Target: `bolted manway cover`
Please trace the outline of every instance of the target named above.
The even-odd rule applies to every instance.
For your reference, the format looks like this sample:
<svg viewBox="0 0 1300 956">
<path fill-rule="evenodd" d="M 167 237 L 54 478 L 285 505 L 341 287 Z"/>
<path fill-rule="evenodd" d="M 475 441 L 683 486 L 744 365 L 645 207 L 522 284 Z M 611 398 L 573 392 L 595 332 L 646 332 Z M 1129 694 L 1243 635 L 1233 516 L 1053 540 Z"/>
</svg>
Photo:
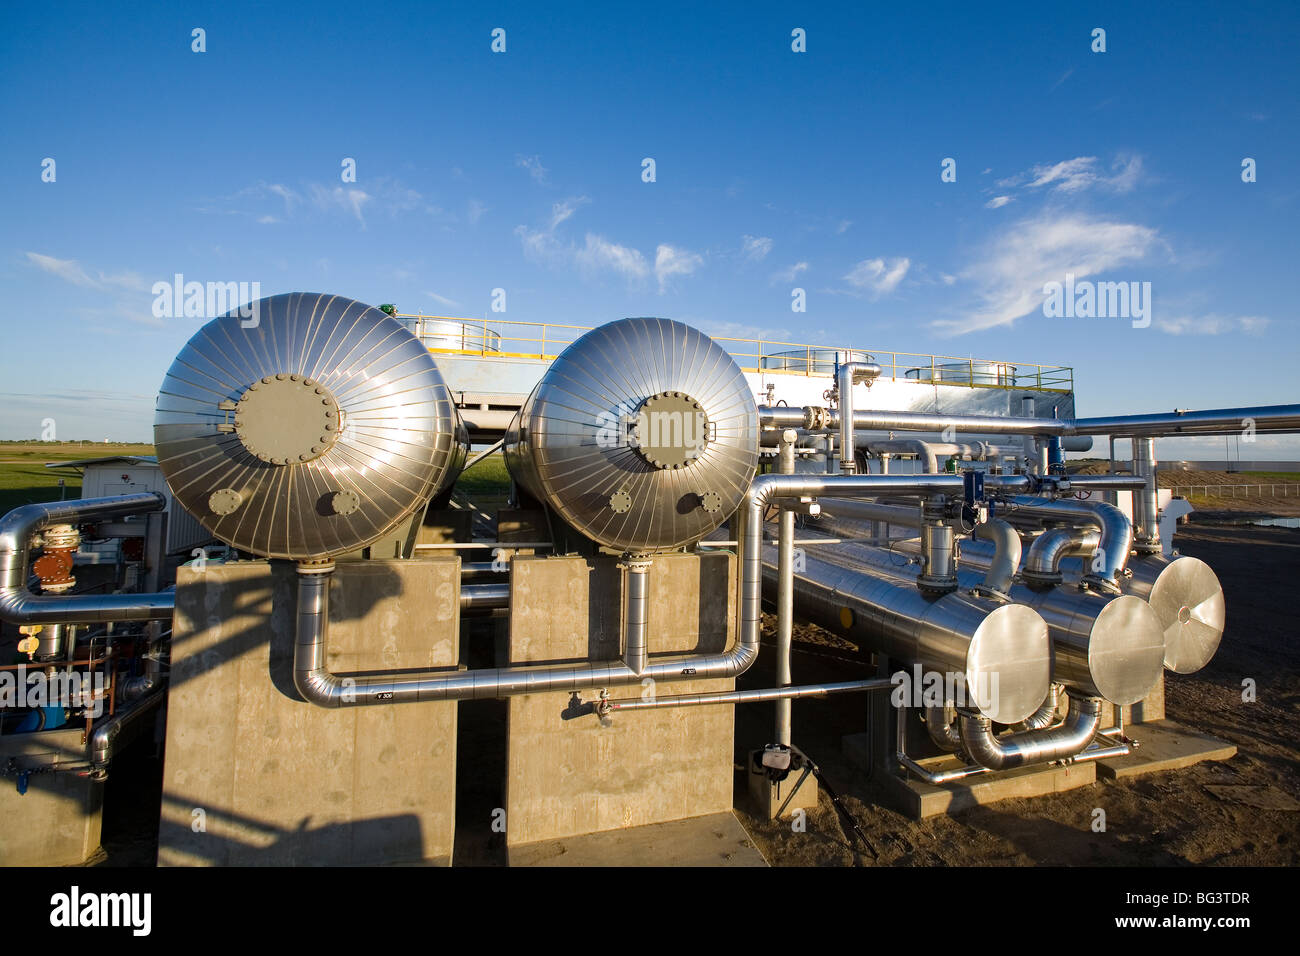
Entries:
<svg viewBox="0 0 1300 956">
<path fill-rule="evenodd" d="M 506 432 L 505 458 L 512 475 L 581 533 L 607 547 L 629 551 L 657 551 L 692 543 L 719 526 L 739 505 L 756 471 L 759 433 L 756 403 L 748 382 L 732 357 L 707 335 L 682 323 L 660 318 L 628 318 L 597 327 L 572 343 L 550 366 Z"/>
<path fill-rule="evenodd" d="M 183 348 L 166 375 L 157 400 L 154 436 L 159 465 L 176 499 L 216 537 L 241 550 L 268 557 L 292 559 L 325 558 L 356 550 L 383 536 L 455 478 L 466 456 L 465 433 L 451 396 L 430 353 L 404 326 L 378 309 L 339 296 L 293 292 L 259 300 L 250 319 L 234 313 L 209 321 Z"/>
</svg>

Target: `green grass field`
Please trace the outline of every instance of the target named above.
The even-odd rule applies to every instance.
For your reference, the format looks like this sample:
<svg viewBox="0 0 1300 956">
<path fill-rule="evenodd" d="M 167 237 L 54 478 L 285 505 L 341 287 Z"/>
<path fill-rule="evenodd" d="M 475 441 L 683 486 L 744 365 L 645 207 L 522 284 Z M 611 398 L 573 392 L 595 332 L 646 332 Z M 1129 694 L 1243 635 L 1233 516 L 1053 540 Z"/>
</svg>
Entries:
<svg viewBox="0 0 1300 956">
<path fill-rule="evenodd" d="M 64 498 L 80 497 L 81 477 L 74 469 L 47 469 L 44 463 L 121 455 L 153 455 L 153 445 L 145 444 L 75 442 L 27 442 L 0 441 L 0 514 L 24 504 L 59 500 L 61 491 L 57 484 L 61 478 L 65 481 Z"/>
</svg>

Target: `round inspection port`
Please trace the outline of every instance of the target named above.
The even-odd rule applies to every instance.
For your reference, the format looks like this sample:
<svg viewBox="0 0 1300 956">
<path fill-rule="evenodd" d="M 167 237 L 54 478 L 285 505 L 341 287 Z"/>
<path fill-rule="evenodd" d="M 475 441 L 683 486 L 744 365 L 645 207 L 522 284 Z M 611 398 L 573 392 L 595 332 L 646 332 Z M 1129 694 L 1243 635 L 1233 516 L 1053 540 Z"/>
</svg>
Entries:
<svg viewBox="0 0 1300 956">
<path fill-rule="evenodd" d="M 632 444 L 638 455 L 649 464 L 658 469 L 678 469 L 686 466 L 698 459 L 707 447 L 708 417 L 699 401 L 682 391 L 671 390 L 658 393 L 645 400 L 637 411 L 637 421 Z"/>
<path fill-rule="evenodd" d="M 336 400 L 329 389 L 310 378 L 294 374 L 282 373 L 251 384 L 241 397 L 234 410 L 234 429 L 245 449 L 261 461 L 278 465 L 306 463 L 326 453 L 338 439 L 341 413 Z"/>
</svg>

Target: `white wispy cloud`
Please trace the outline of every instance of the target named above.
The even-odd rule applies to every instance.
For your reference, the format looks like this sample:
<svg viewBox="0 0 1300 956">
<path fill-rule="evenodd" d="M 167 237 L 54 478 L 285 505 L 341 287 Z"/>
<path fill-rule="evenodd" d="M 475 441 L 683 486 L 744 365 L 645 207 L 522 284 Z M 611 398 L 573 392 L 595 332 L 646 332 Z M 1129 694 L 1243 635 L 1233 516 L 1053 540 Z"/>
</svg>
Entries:
<svg viewBox="0 0 1300 956">
<path fill-rule="evenodd" d="M 425 294 L 443 305 L 454 307 L 460 307 L 460 303 L 431 291 L 426 291 Z"/>
<path fill-rule="evenodd" d="M 959 334 L 1005 325 L 1042 308 L 1044 284 L 1064 281 L 1068 272 L 1077 280 L 1144 259 L 1160 241 L 1156 230 L 1135 224 L 1048 213 L 1008 225 L 991 241 L 991 253 L 962 273 L 961 278 L 977 282 L 978 305 L 965 317 L 933 323 L 936 329 Z"/>
<path fill-rule="evenodd" d="M 516 166 L 526 170 L 532 179 L 539 184 L 545 184 L 549 170 L 543 166 L 539 155 L 525 156 L 521 154 L 516 156 Z"/>
<path fill-rule="evenodd" d="M 755 262 L 762 261 L 771 251 L 774 241 L 769 237 L 759 237 L 744 235 L 742 239 L 742 254 L 748 259 Z"/>
<path fill-rule="evenodd" d="M 843 219 L 838 224 L 835 230 L 836 234 L 842 234 L 850 228 L 853 220 Z"/>
<path fill-rule="evenodd" d="M 665 291 L 671 278 L 678 275 L 690 275 L 703 265 L 703 257 L 687 250 L 667 244 L 657 246 L 654 269 L 661 294 Z"/>
<path fill-rule="evenodd" d="M 96 277 L 92 277 L 76 260 L 62 259 L 28 251 L 25 254 L 29 262 L 46 272 L 73 284 L 84 287 L 102 289 L 110 287 L 146 293 L 150 288 L 150 284 L 141 276 L 133 272 L 124 272 L 112 274 L 96 271 Z"/>
<path fill-rule="evenodd" d="M 995 209 L 999 208 L 1013 201 L 1011 197 L 1004 195 L 1000 196 L 996 196 L 985 203 L 986 208 Z"/>
<path fill-rule="evenodd" d="M 649 267 L 645 257 L 639 250 L 609 241 L 603 237 L 593 233 L 587 233 L 585 237 L 585 245 L 575 251 L 574 258 L 580 268 L 588 272 L 612 271 L 630 281 L 645 279 L 649 272 Z"/>
<path fill-rule="evenodd" d="M 659 244 L 653 262 L 638 249 L 611 240 L 595 232 L 586 232 L 582 246 L 564 240 L 557 234 L 561 226 L 573 217 L 580 207 L 590 202 L 588 196 L 573 197 L 554 203 L 546 226 L 538 229 L 521 224 L 514 229 L 528 258 L 555 266 L 573 265 L 585 275 L 592 276 L 604 273 L 613 273 L 633 285 L 641 283 L 654 274 L 661 294 L 668 290 L 672 277 L 690 275 L 703 265 L 704 256 L 670 244 Z"/>
<path fill-rule="evenodd" d="M 1157 313 L 1155 320 L 1155 326 L 1162 331 L 1175 335 L 1217 335 L 1238 333 L 1256 335 L 1262 333 L 1272 321 L 1268 318 L 1259 316 L 1235 316 L 1212 313 L 1197 316 L 1183 315 L 1167 318 L 1162 317 Z"/>
<path fill-rule="evenodd" d="M 590 202 L 589 198 L 585 196 L 570 197 L 558 202 L 553 203 L 549 228 L 552 232 L 561 224 L 569 219 L 576 213 L 578 209 Z"/>
<path fill-rule="evenodd" d="M 486 212 L 488 207 L 481 202 L 475 199 L 470 199 L 468 203 L 466 216 L 468 223 L 475 226 Z"/>
<path fill-rule="evenodd" d="M 347 188 L 337 186 L 330 188 L 314 183 L 311 187 L 311 196 L 313 204 L 322 211 L 340 210 L 350 212 L 364 227 L 365 223 L 363 208 L 372 198 L 366 191 L 355 187 Z"/>
<path fill-rule="evenodd" d="M 1078 193 L 1091 188 L 1101 188 L 1120 193 L 1130 192 L 1137 184 L 1142 172 L 1142 157 L 1135 155 L 1120 155 L 1112 162 L 1109 176 L 1099 169 L 1097 156 L 1083 156 L 1051 164 L 1036 165 L 1026 172 L 998 181 L 997 186 L 1004 188 L 1023 187 L 1027 189 L 1049 188 L 1054 192 L 1069 194 Z"/>
<path fill-rule="evenodd" d="M 904 279 L 911 265 L 910 257 L 898 257 L 887 259 L 879 257 L 860 261 L 843 279 L 858 293 L 870 293 L 874 298 L 892 293 Z"/>
<path fill-rule="evenodd" d="M 792 265 L 787 268 L 776 272 L 771 275 L 771 283 L 785 283 L 792 282 L 801 274 L 807 271 L 810 264 L 806 261 L 801 261 Z"/>
</svg>

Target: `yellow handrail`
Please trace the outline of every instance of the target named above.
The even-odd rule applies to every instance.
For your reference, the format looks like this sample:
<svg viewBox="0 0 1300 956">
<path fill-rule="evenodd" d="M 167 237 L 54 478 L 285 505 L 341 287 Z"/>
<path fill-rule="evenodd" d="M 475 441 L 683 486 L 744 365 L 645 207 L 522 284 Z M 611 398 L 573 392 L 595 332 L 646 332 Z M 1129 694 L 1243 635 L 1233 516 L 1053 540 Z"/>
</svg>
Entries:
<svg viewBox="0 0 1300 956">
<path fill-rule="evenodd" d="M 1021 389 L 1067 393 L 1073 391 L 1073 368 L 1065 366 L 995 361 L 927 353 L 909 353 L 737 337 L 713 337 L 733 356 L 744 371 L 824 377 L 831 375 L 836 358 L 866 361 L 868 355 L 882 367 L 882 379 L 921 384 L 945 384 L 981 388 Z M 395 315 L 423 340 L 431 353 L 550 360 L 592 327 L 497 318 L 477 319 L 438 315 L 400 313 Z"/>
</svg>

